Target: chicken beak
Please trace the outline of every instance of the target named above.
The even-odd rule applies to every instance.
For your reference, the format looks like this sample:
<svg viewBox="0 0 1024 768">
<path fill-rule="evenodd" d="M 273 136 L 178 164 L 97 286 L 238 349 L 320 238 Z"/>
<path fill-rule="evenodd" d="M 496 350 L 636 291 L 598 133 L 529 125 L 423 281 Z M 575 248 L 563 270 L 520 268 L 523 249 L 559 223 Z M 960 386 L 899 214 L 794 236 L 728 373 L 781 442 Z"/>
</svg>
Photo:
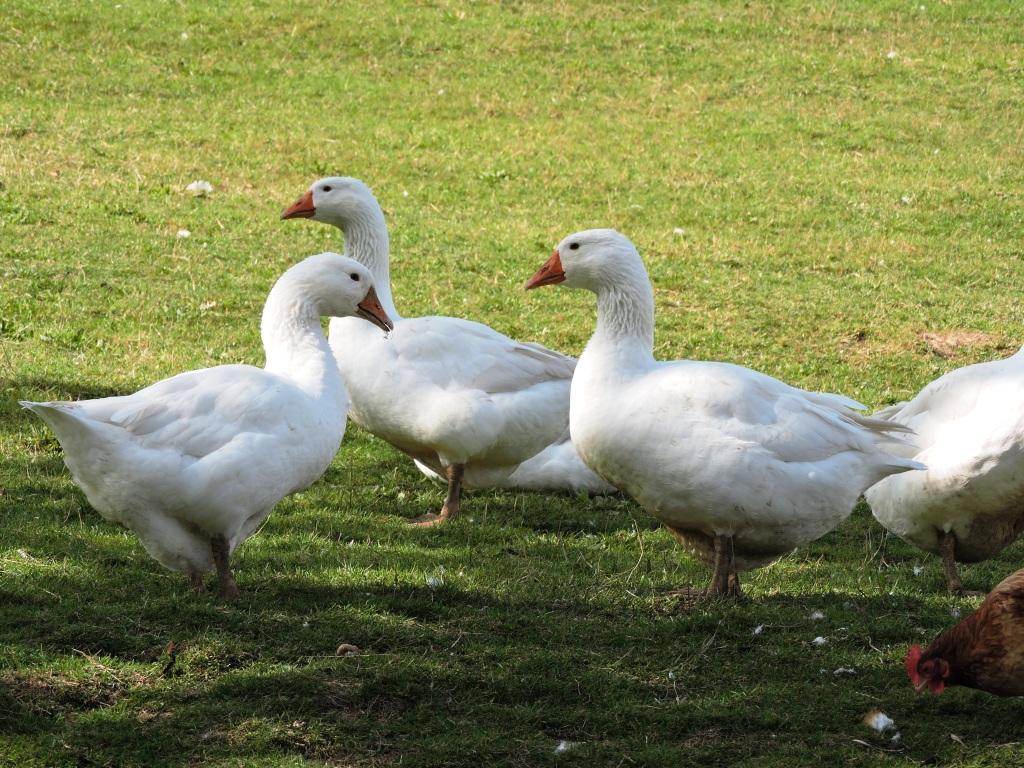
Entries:
<svg viewBox="0 0 1024 768">
<path fill-rule="evenodd" d="M 547 261 L 524 285 L 524 290 L 530 290 L 541 286 L 557 284 L 563 282 L 566 278 L 564 270 L 561 263 L 559 251 L 556 249 Z"/>
<path fill-rule="evenodd" d="M 282 220 L 297 218 L 312 218 L 316 213 L 316 209 L 313 201 L 312 190 L 307 190 L 295 203 L 283 211 L 281 215 Z"/>
<path fill-rule="evenodd" d="M 922 678 L 918 683 L 914 684 L 915 693 L 919 695 L 928 687 L 930 681 L 926 678 Z"/>
<path fill-rule="evenodd" d="M 393 330 L 394 325 L 381 305 L 374 288 L 371 287 L 362 301 L 357 306 L 357 310 L 356 315 L 372 323 L 386 332 Z"/>
</svg>

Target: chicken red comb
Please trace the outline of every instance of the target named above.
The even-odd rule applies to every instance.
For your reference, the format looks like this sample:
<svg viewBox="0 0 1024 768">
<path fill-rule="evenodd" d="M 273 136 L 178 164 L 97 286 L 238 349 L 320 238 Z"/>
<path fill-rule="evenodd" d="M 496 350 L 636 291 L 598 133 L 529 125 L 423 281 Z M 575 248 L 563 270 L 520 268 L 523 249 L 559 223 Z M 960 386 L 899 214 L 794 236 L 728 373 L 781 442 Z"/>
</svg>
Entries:
<svg viewBox="0 0 1024 768">
<path fill-rule="evenodd" d="M 909 679 L 915 686 L 919 684 L 921 677 L 918 671 L 918 664 L 922 654 L 922 650 L 920 645 L 916 644 L 910 647 L 905 658 L 905 666 Z"/>
</svg>

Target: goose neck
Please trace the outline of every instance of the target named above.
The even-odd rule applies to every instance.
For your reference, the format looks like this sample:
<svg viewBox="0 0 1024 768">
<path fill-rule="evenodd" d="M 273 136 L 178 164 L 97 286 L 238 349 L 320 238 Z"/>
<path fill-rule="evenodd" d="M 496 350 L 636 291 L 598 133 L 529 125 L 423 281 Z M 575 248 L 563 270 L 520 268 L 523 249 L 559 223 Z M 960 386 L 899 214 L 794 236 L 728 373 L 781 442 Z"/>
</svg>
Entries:
<svg viewBox="0 0 1024 768">
<path fill-rule="evenodd" d="M 289 282 L 285 276 L 274 286 L 264 308 L 261 324 L 261 334 L 266 356 L 265 370 L 286 377 L 314 397 L 325 397 L 341 400 L 344 396 L 343 382 L 320 323 L 320 313 L 315 301 L 305 292 Z"/>
<path fill-rule="evenodd" d="M 400 317 L 394 306 L 391 288 L 389 268 L 389 236 L 383 213 L 379 208 L 375 210 L 367 210 L 358 212 L 350 217 L 341 227 L 346 245 L 346 254 L 368 268 L 373 276 L 375 289 L 384 309 L 394 321 Z"/>
<path fill-rule="evenodd" d="M 593 339 L 598 345 L 632 349 L 650 356 L 653 350 L 654 316 L 654 302 L 653 293 L 649 280 L 626 280 L 603 286 L 597 293 L 597 326 Z"/>
</svg>

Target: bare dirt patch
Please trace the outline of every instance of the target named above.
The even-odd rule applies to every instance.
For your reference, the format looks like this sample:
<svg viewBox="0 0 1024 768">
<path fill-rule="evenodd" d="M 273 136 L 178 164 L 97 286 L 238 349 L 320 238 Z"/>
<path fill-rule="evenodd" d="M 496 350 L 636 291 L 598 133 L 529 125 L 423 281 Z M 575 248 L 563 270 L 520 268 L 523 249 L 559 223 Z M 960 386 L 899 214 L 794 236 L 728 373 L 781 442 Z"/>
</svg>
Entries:
<svg viewBox="0 0 1024 768">
<path fill-rule="evenodd" d="M 979 331 L 959 330 L 951 331 L 922 332 L 919 337 L 932 352 L 944 358 L 953 357 L 959 352 L 967 349 L 981 347 L 998 347 L 1003 346 L 1000 341 L 990 334 Z"/>
</svg>

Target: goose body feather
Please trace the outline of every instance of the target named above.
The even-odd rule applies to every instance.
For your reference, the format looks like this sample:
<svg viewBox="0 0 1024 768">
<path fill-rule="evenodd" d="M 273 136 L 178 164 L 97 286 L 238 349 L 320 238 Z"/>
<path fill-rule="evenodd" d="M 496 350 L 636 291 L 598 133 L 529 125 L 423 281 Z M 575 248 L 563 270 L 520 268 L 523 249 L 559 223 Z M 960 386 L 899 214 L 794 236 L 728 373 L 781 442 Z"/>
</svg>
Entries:
<svg viewBox="0 0 1024 768">
<path fill-rule="evenodd" d="M 351 398 L 350 416 L 357 424 L 408 454 L 428 477 L 440 479 L 453 464 L 465 466 L 461 484 L 467 487 L 509 487 L 542 490 L 584 490 L 598 494 L 615 490 L 584 465 L 567 437 L 569 386 L 576 360 L 538 344 L 517 341 L 479 322 L 444 316 L 402 317 L 395 308 L 390 292 L 390 259 L 388 231 L 380 205 L 366 184 L 347 176 L 319 179 L 283 216 L 309 218 L 338 227 L 345 234 L 346 254 L 370 268 L 385 308 L 395 322 L 394 332 L 385 342 L 346 317 L 331 320 L 330 341 Z"/>
<path fill-rule="evenodd" d="M 858 414 L 859 403 L 837 394 L 807 392 L 758 372 L 734 364 L 686 360 L 657 362 L 653 357 L 654 297 L 644 264 L 629 239 L 612 230 L 590 230 L 567 237 L 526 287 L 560 282 L 598 294 L 598 325 L 577 365 L 571 385 L 570 432 L 581 458 L 601 477 L 626 492 L 666 525 L 688 549 L 708 563 L 715 559 L 715 537 L 731 537 L 735 571 L 762 565 L 830 531 L 849 515 L 862 491 L 887 475 L 921 468 L 921 463 L 889 453 L 883 445 L 902 442 L 906 427 Z"/>
<path fill-rule="evenodd" d="M 876 518 L 891 532 L 927 551 L 939 552 L 942 533 L 953 532 L 956 537 L 956 560 L 973 563 L 991 557 L 1018 538 L 1024 528 L 1024 348 L 1010 358 L 967 366 L 950 372 L 927 385 L 911 401 L 894 405 L 874 415 L 914 430 L 919 449 L 904 451 L 929 467 L 926 472 L 886 478 L 865 493 Z"/>
<path fill-rule="evenodd" d="M 341 442 L 346 422 L 347 396 L 319 321 L 321 314 L 352 314 L 361 310 L 372 286 L 369 270 L 338 254 L 319 254 L 288 270 L 276 283 L 263 310 L 262 336 L 267 355 L 266 368 L 231 364 L 182 373 L 128 395 L 73 402 L 22 402 L 23 406 L 42 418 L 57 436 L 73 479 L 101 515 L 134 531 L 150 555 L 168 569 L 199 575 L 215 567 L 212 538 L 223 538 L 229 553 L 260 527 L 280 499 L 313 483 L 327 469 Z"/>
</svg>

